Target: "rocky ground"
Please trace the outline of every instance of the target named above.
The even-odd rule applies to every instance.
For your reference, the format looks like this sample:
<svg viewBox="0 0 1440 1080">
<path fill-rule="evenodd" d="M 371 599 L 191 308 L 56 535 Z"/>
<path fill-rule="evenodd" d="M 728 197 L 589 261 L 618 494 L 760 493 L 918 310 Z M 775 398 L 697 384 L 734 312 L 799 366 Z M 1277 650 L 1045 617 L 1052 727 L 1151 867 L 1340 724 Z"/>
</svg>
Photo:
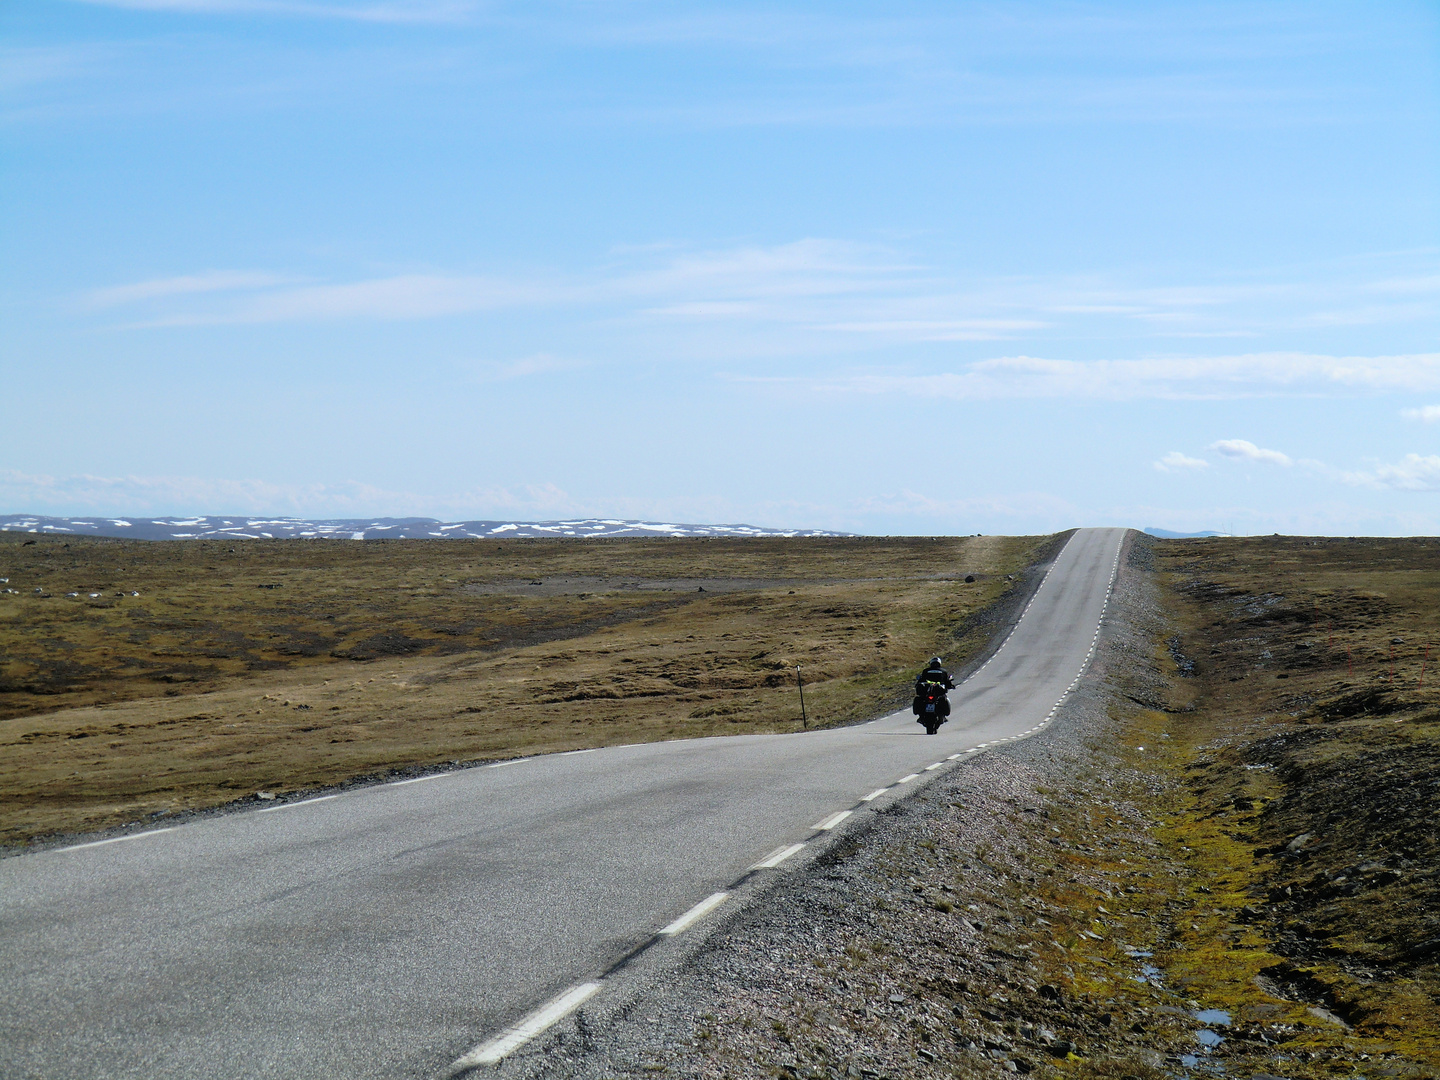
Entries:
<svg viewBox="0 0 1440 1080">
<path fill-rule="evenodd" d="M 1245 670 L 1275 606 L 1232 583 L 1220 611 L 1197 606 L 1194 595 L 1215 585 L 1202 557 L 1184 566 L 1139 537 L 1128 555 L 1097 663 L 1052 729 L 945 773 L 910 798 L 879 812 L 864 812 L 820 859 L 777 881 L 763 900 L 732 914 L 668 977 L 605 1013 L 582 1014 L 506 1063 L 505 1075 L 587 1078 L 669 1075 L 697 1078 L 1082 1077 L 1145 1080 L 1174 1077 L 1306 1078 L 1440 1075 L 1435 962 L 1434 765 L 1418 705 L 1382 742 L 1337 733 L 1365 708 L 1354 686 L 1280 710 L 1264 695 L 1222 697 L 1216 688 L 1244 679 L 1223 661 L 1227 641 L 1245 641 Z M 1204 643 L 1203 664 L 1186 653 Z M 1237 719 L 1241 699 L 1254 707 Z"/>
</svg>

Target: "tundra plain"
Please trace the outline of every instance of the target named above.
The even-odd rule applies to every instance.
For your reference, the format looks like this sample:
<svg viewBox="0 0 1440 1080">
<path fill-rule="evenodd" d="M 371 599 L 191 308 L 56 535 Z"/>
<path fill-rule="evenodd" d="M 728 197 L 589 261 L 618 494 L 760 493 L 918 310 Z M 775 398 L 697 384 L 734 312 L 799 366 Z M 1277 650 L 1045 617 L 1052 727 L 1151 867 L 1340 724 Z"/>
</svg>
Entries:
<svg viewBox="0 0 1440 1080">
<path fill-rule="evenodd" d="M 140 822 L 174 820 L 207 808 L 480 761 L 658 739 L 799 729 L 802 722 L 796 668 L 804 682 L 808 723 L 827 726 L 865 719 L 904 703 L 913 673 L 935 652 L 955 667 L 990 642 L 999 609 L 1033 585 L 1036 561 L 1057 549 L 1063 537 L 536 540 L 145 542 L 0 534 L 0 711 L 0 842 L 15 850 L 37 841 Z"/>
</svg>

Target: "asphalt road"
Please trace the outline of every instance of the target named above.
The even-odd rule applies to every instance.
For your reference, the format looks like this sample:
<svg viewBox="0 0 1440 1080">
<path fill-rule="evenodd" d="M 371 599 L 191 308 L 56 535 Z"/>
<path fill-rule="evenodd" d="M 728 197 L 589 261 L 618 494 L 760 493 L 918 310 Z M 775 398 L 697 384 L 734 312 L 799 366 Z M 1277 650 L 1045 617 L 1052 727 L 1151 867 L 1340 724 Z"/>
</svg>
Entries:
<svg viewBox="0 0 1440 1080">
<path fill-rule="evenodd" d="M 527 759 L 206 820 L 114 842 L 0 860 L 0 1077 L 276 1078 L 440 1077 L 469 1052 L 471 1063 L 505 1050 L 493 1039 L 557 996 L 591 983 L 639 949 L 700 902 L 759 875 L 788 872 L 846 827 L 815 829 L 843 811 L 864 815 L 991 744 L 1036 732 L 1087 664 L 1112 583 L 1124 529 L 1095 529 L 1075 533 L 1004 646 L 952 695 L 953 717 L 937 736 L 927 737 L 907 712 L 850 728 L 789 735 L 745 736 L 649 744 Z M 754 870 L 755 864 L 800 844 L 777 868 Z"/>
</svg>

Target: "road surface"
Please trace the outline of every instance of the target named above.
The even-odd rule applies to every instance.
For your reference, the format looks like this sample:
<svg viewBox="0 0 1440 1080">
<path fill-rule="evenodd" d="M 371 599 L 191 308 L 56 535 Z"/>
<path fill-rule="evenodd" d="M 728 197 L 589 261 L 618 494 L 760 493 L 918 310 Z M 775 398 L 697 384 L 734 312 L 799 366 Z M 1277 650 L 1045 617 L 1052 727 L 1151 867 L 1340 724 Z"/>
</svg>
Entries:
<svg viewBox="0 0 1440 1080">
<path fill-rule="evenodd" d="M 759 875 L 790 872 L 845 828 L 845 814 L 864 815 L 990 746 L 1039 731 L 1089 662 L 1116 571 L 1124 529 L 1092 529 L 1074 533 L 1006 643 L 952 695 L 953 717 L 937 736 L 926 737 L 907 711 L 854 727 L 806 733 L 685 740 L 539 757 L 196 821 L 172 829 L 0 860 L 0 1075 L 9 1078 L 196 1078 L 439 1077 L 496 1060 L 606 986 L 605 975 L 639 949 L 673 947 Z"/>
</svg>

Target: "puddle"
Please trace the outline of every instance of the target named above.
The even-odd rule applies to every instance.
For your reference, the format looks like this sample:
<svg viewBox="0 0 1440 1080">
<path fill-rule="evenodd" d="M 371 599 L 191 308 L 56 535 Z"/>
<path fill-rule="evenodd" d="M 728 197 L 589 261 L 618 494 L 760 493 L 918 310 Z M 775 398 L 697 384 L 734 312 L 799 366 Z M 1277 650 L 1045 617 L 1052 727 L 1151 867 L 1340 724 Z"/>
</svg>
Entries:
<svg viewBox="0 0 1440 1080">
<path fill-rule="evenodd" d="M 1138 964 L 1140 974 L 1130 976 L 1135 981 L 1149 984 L 1158 988 L 1163 986 L 1160 969 L 1155 965 L 1147 963 Z"/>
<path fill-rule="evenodd" d="M 1224 1041 L 1223 1037 L 1216 1032 L 1208 1029 L 1202 1029 L 1195 1033 L 1197 1041 L 1207 1048 L 1213 1048 L 1220 1045 Z"/>
<path fill-rule="evenodd" d="M 1208 1009 L 1199 1011 L 1194 1014 L 1195 1018 L 1202 1023 L 1225 1026 L 1229 1026 L 1232 1022 L 1231 1016 L 1227 1011 L 1216 1009 Z"/>
</svg>

